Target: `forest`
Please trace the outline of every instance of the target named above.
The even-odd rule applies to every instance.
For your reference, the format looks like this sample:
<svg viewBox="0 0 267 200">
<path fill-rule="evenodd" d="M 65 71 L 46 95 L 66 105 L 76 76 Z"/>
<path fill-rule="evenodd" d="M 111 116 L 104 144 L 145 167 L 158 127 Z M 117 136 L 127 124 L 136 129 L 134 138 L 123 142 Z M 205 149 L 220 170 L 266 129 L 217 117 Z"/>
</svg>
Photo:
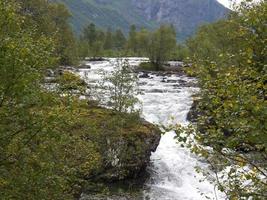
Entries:
<svg viewBox="0 0 267 200">
<path fill-rule="evenodd" d="M 66 72 L 55 78 L 59 86 L 51 91 L 44 86 L 48 70 L 56 70 L 61 66 L 79 66 L 84 59 L 99 60 L 111 57 L 147 57 L 149 62 L 141 63 L 138 69 L 146 71 L 162 71 L 169 61 L 182 61 L 185 66 L 183 70 L 186 76 L 197 78 L 200 90 L 194 96 L 194 101 L 191 113 L 193 119 L 187 127 L 177 124 L 165 129 L 175 129 L 177 143 L 189 149 L 193 153 L 205 159 L 216 176 L 215 184 L 219 191 L 225 194 L 225 199 L 235 200 L 248 199 L 262 200 L 267 198 L 267 37 L 267 2 L 263 1 L 254 4 L 249 0 L 245 0 L 225 19 L 199 27 L 195 34 L 182 43 L 176 41 L 176 32 L 172 24 L 164 24 L 154 30 L 138 29 L 134 24 L 129 29 L 129 34 L 121 30 L 101 29 L 92 23 L 88 24 L 79 35 L 73 32 L 69 23 L 72 14 L 63 4 L 42 0 L 0 0 L 0 200 L 19 199 L 40 199 L 44 200 L 59 199 L 77 199 L 84 187 L 105 190 L 103 186 L 97 184 L 93 177 L 106 167 L 104 152 L 106 145 L 102 140 L 112 134 L 111 143 L 122 137 L 126 137 L 135 145 L 146 146 L 142 143 L 155 128 L 151 125 L 144 125 L 139 112 L 133 109 L 138 102 L 135 96 L 135 86 L 137 78 L 126 62 L 118 62 L 118 69 L 108 78 L 121 93 L 111 93 L 111 109 L 102 108 L 93 101 L 89 101 L 79 98 L 88 89 L 86 83 L 77 76 Z M 144 136 L 130 134 L 133 130 L 139 134 L 145 132 Z M 123 176 L 130 176 L 130 171 L 123 171 Z M 197 169 L 198 172 L 208 176 L 203 169 Z M 144 154 L 145 150 L 137 149 L 139 154 Z"/>
</svg>

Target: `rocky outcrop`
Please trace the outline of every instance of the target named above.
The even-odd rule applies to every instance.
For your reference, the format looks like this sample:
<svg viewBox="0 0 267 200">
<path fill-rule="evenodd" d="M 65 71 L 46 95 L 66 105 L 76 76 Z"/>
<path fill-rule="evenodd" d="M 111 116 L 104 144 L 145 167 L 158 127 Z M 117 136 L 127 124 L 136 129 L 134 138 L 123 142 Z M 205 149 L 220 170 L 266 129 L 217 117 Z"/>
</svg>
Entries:
<svg viewBox="0 0 267 200">
<path fill-rule="evenodd" d="M 94 144 L 94 147 L 100 156 L 98 167 L 94 165 L 93 172 L 87 175 L 85 173 L 85 179 L 92 183 L 112 183 L 117 181 L 121 181 L 126 179 L 137 178 L 142 171 L 144 171 L 145 167 L 149 164 L 151 153 L 155 151 L 160 141 L 161 136 L 161 132 L 158 127 L 142 119 L 137 114 L 117 113 L 111 110 L 99 107 L 93 107 L 91 102 L 88 102 L 81 111 L 80 117 L 82 121 L 73 125 L 73 129 L 76 134 L 80 134 L 85 140 Z M 91 104 L 91 108 L 87 106 Z"/>
<path fill-rule="evenodd" d="M 131 189 L 133 184 L 139 186 L 143 184 L 144 182 L 146 172 L 145 168 L 150 162 L 150 155 L 156 150 L 161 138 L 161 132 L 158 127 L 140 118 L 138 114 L 119 113 L 112 110 L 97 106 L 94 102 L 83 100 L 77 105 L 79 109 L 79 119 L 74 121 L 72 125 L 67 129 L 71 134 L 79 136 L 85 144 L 90 144 L 92 149 L 95 153 L 91 155 L 86 163 L 81 163 L 83 167 L 77 173 L 82 181 L 74 189 L 76 198 L 79 198 L 81 193 L 86 192 L 84 193 L 97 196 L 109 191 L 114 191 L 114 188 L 123 188 L 127 183 Z M 95 165 L 89 165 L 95 160 Z M 91 195 L 88 199 L 94 199 Z M 122 187 L 120 186 L 123 181 Z"/>
<path fill-rule="evenodd" d="M 102 165 L 97 173 L 88 179 L 98 182 L 112 182 L 124 180 L 126 179 L 137 178 L 139 175 L 146 167 L 149 164 L 150 160 L 151 153 L 155 151 L 159 143 L 161 137 L 161 133 L 159 129 L 153 125 L 143 120 L 137 127 L 133 127 L 129 129 L 125 128 L 120 132 L 108 134 L 103 133 L 103 137 L 98 142 L 101 147 Z"/>
</svg>

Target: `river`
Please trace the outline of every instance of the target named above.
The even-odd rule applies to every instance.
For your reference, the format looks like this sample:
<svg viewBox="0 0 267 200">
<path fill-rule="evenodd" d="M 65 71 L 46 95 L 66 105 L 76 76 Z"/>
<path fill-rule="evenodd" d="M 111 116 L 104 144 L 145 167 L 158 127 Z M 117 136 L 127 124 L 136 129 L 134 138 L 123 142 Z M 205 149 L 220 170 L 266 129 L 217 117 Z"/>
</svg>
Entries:
<svg viewBox="0 0 267 200">
<path fill-rule="evenodd" d="M 191 154 L 189 150 L 180 146 L 175 139 L 175 133 L 172 131 L 164 134 L 156 151 L 151 157 L 151 163 L 147 170 L 150 176 L 145 182 L 141 192 L 141 196 L 137 199 L 152 200 L 203 200 L 208 198 L 213 199 L 223 199 L 222 195 L 217 192 L 213 184 L 207 180 L 203 180 L 204 177 L 195 171 L 195 166 L 200 166 L 206 168 L 207 164 L 199 159 L 195 155 Z M 152 123 L 166 126 L 179 123 L 185 125 L 188 123 L 186 117 L 189 111 L 193 101 L 192 96 L 198 89 L 194 85 L 195 80 L 189 77 L 170 74 L 155 74 L 151 73 L 144 78 L 139 78 L 139 87 L 142 92 L 138 97 L 142 104 L 142 114 L 145 119 Z M 80 69 L 78 73 L 81 77 L 87 80 L 89 84 L 94 84 L 100 79 L 99 70 L 110 71 L 114 68 L 116 59 L 109 59 L 108 61 L 94 62 L 87 62 L 88 67 L 90 64 L 90 69 Z M 148 60 L 144 58 L 128 58 L 130 65 L 135 66 L 144 61 Z"/>
</svg>

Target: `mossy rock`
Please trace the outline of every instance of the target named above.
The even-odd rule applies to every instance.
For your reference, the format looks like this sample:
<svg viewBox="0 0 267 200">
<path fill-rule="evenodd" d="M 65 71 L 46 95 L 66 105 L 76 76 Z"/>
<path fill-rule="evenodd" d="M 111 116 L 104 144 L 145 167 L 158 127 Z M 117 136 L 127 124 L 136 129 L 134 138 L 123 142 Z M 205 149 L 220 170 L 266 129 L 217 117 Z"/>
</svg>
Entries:
<svg viewBox="0 0 267 200">
<path fill-rule="evenodd" d="M 138 177 L 139 173 L 146 167 L 150 160 L 151 153 L 155 151 L 159 143 L 161 136 L 160 130 L 155 126 L 147 122 L 136 115 L 117 113 L 111 110 L 99 107 L 89 107 L 86 103 L 79 105 L 79 120 L 73 124 L 72 131 L 77 134 L 81 135 L 84 139 L 94 143 L 101 157 L 101 161 L 100 166 L 97 166 L 93 174 L 86 178 L 91 181 L 98 182 L 110 182 Z"/>
</svg>

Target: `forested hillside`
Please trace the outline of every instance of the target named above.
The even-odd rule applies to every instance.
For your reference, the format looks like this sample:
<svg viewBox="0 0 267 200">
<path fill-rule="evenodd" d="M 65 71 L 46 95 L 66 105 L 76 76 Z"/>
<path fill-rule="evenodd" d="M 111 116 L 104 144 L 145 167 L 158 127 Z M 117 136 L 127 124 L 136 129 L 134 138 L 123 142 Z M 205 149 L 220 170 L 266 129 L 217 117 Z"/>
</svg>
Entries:
<svg viewBox="0 0 267 200">
<path fill-rule="evenodd" d="M 154 29 L 164 23 L 173 24 L 177 32 L 177 37 L 179 40 L 183 40 L 189 36 L 192 35 L 199 25 L 215 21 L 226 16 L 229 11 L 215 0 L 192 0 L 188 1 L 176 0 L 163 0 L 165 1 L 157 0 L 152 1 L 134 0 L 78 0 L 74 1 L 70 0 L 56 0 L 54 1 L 63 2 L 69 8 L 73 15 L 72 24 L 74 30 L 79 34 L 82 28 L 90 23 L 95 23 L 98 27 L 106 29 L 109 27 L 113 29 L 121 29 L 127 34 L 131 25 L 136 25 L 138 29 L 142 28 L 146 28 L 150 30 Z"/>
</svg>

